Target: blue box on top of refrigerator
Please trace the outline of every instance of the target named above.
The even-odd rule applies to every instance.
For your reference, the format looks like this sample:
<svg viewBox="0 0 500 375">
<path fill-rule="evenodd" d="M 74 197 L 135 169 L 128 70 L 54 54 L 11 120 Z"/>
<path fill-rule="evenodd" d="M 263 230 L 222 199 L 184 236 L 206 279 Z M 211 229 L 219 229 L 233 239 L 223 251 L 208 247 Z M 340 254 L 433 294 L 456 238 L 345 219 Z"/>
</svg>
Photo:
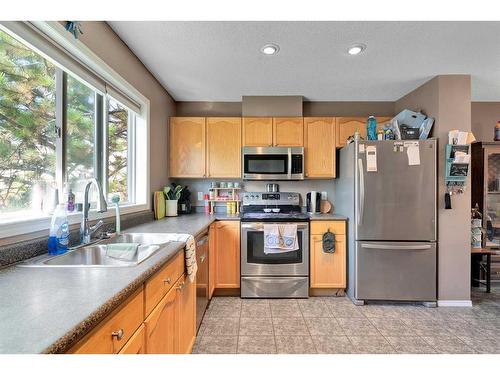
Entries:
<svg viewBox="0 0 500 375">
<path fill-rule="evenodd" d="M 339 176 L 335 183 L 335 195 L 336 213 L 349 217 L 348 228 L 348 295 L 355 304 L 362 304 L 366 301 L 397 301 L 422 302 L 427 305 L 435 306 L 437 298 L 437 214 L 436 210 L 437 174 L 437 139 L 402 141 L 363 141 L 357 139 L 339 151 Z"/>
</svg>

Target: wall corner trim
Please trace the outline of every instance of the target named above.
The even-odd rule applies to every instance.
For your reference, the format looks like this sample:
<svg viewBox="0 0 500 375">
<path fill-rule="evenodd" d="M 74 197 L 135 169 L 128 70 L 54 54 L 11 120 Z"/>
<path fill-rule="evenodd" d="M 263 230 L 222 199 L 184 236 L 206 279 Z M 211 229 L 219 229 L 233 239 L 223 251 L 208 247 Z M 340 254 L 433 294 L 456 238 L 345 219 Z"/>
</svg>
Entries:
<svg viewBox="0 0 500 375">
<path fill-rule="evenodd" d="M 470 300 L 438 300 L 437 303 L 438 303 L 438 307 L 472 307 L 472 301 Z"/>
</svg>

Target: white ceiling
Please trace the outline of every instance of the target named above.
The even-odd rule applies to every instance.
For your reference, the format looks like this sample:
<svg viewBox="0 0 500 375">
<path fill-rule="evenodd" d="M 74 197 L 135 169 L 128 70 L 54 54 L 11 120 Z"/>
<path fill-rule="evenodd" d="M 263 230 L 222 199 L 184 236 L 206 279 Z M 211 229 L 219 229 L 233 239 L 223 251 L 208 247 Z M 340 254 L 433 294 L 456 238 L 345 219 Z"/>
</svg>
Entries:
<svg viewBox="0 0 500 375">
<path fill-rule="evenodd" d="M 472 74 L 472 98 L 476 101 L 500 101 L 500 22 L 195 22 L 117 21 L 108 23 L 177 101 L 240 101 L 243 95 L 302 95 L 309 101 L 395 101 L 437 74 Z M 269 42 L 277 43 L 281 48 L 277 55 L 267 56 L 260 53 L 260 47 Z M 349 46 L 358 42 L 367 44 L 366 52 L 357 56 L 349 56 L 346 51 Z"/>
</svg>

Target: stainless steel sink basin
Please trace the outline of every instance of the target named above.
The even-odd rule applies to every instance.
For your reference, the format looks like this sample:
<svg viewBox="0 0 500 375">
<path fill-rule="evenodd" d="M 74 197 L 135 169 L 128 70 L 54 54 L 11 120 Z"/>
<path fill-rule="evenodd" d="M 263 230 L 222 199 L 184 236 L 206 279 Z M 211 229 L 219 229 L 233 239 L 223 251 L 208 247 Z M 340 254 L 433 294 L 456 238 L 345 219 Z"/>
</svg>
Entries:
<svg viewBox="0 0 500 375">
<path fill-rule="evenodd" d="M 113 238 L 101 241 L 98 243 L 84 246 L 73 249 L 62 255 L 54 256 L 44 255 L 20 264 L 21 267 L 127 267 L 136 266 L 151 256 L 160 249 L 160 245 L 170 242 L 167 234 L 160 233 L 123 233 Z M 107 244 L 113 243 L 136 243 L 140 244 L 137 252 L 134 258 L 130 260 L 120 259 L 114 258 L 107 255 Z"/>
</svg>

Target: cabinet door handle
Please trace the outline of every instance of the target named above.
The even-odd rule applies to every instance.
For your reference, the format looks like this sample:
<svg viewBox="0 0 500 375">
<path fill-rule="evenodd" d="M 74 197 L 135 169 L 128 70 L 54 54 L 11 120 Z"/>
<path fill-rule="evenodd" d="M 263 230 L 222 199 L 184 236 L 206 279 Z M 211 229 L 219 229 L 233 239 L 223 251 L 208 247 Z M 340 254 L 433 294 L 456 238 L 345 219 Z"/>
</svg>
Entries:
<svg viewBox="0 0 500 375">
<path fill-rule="evenodd" d="M 163 282 L 167 284 L 171 284 L 171 278 L 166 278 L 168 279 L 164 279 Z"/>
<path fill-rule="evenodd" d="M 181 282 L 177 288 L 178 291 L 180 291 L 184 288 L 185 284 L 184 280 L 183 282 Z"/>
<path fill-rule="evenodd" d="M 112 337 L 117 339 L 117 341 L 119 341 L 123 338 L 124 334 L 124 330 L 120 328 L 118 331 L 113 331 L 111 334 Z"/>
</svg>

